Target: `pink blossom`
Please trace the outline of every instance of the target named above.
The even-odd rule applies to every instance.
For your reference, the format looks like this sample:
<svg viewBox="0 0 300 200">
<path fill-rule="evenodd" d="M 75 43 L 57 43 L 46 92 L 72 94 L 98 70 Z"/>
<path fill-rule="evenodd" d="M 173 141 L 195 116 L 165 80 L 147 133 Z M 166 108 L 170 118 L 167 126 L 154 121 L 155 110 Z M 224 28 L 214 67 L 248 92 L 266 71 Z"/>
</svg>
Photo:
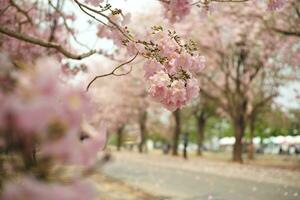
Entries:
<svg viewBox="0 0 300 200">
<path fill-rule="evenodd" d="M 177 70 L 182 69 L 191 69 L 193 63 L 192 56 L 190 54 L 186 53 L 183 53 L 181 54 L 177 57 L 172 59 L 169 63 L 171 65 L 177 69 Z"/>
<path fill-rule="evenodd" d="M 164 3 L 163 1 L 163 4 L 166 10 L 165 11 L 165 16 L 173 23 L 177 21 L 181 21 L 184 17 L 190 13 L 191 7 L 191 1 L 189 0 L 172 0 L 168 3 Z"/>
<path fill-rule="evenodd" d="M 130 56 L 132 56 L 136 54 L 138 50 L 137 47 L 137 45 L 133 42 L 129 42 L 127 45 L 127 54 Z"/>
<path fill-rule="evenodd" d="M 131 15 L 132 14 L 128 13 L 124 15 L 123 16 L 122 25 L 124 26 L 130 23 L 131 19 Z"/>
<path fill-rule="evenodd" d="M 190 44 L 184 44 L 177 35 L 172 37 L 172 31 L 168 34 L 163 31 L 159 31 L 149 34 L 150 42 L 148 43 L 158 49 L 152 59 L 147 61 L 144 63 L 145 77 L 148 81 L 149 85 L 149 95 L 156 101 L 162 103 L 165 107 L 171 111 L 173 111 L 185 105 L 194 97 L 198 95 L 199 86 L 197 80 L 193 77 L 195 73 L 197 73 L 204 69 L 205 63 L 205 58 L 194 52 L 193 53 L 186 47 Z M 147 55 L 148 51 L 144 50 L 140 52 Z"/>
<path fill-rule="evenodd" d="M 174 80 L 176 81 L 172 82 L 170 89 L 172 91 L 172 95 L 169 96 L 169 100 L 167 101 L 172 101 L 175 105 L 178 109 L 179 108 L 186 104 L 187 98 L 186 88 L 185 85 L 184 81 L 180 80 Z"/>
<path fill-rule="evenodd" d="M 170 58 L 178 56 L 178 53 L 175 51 L 179 49 L 179 47 L 175 40 L 170 39 L 166 32 L 161 31 L 161 32 L 154 34 L 150 35 L 150 39 L 155 42 L 158 46 L 161 52 L 161 55 L 165 57 L 169 57 Z"/>
<path fill-rule="evenodd" d="M 287 2 L 287 0 L 269 0 L 268 5 L 268 6 L 267 10 L 270 11 L 274 11 L 279 9 L 283 7 Z"/>
<path fill-rule="evenodd" d="M 152 98 L 153 98 L 157 101 L 163 101 L 167 93 L 168 88 L 167 88 L 171 83 L 171 81 L 169 77 L 165 72 L 161 70 L 154 75 L 150 77 L 150 84 L 149 92 Z"/>
<path fill-rule="evenodd" d="M 196 72 L 196 73 L 201 71 L 205 68 L 206 60 L 204 56 L 195 55 L 195 57 L 194 55 L 191 59 L 193 63 L 191 66 L 191 70 L 194 72 Z"/>
<path fill-rule="evenodd" d="M 102 150 L 106 142 L 106 124 L 101 123 L 98 130 L 94 130 L 94 134 L 88 132 L 89 138 L 83 141 L 79 140 L 78 130 L 74 129 L 67 132 L 62 138 L 57 141 L 49 142 L 41 147 L 41 154 L 49 156 L 64 163 L 71 164 L 78 164 L 88 166 L 90 166 L 94 164 L 97 158 L 97 155 L 100 150 Z"/>
<path fill-rule="evenodd" d="M 163 66 L 158 62 L 154 60 L 147 60 L 144 65 L 145 75 L 143 76 L 147 79 L 153 75 L 158 71 L 161 71 L 163 68 Z"/>
<path fill-rule="evenodd" d="M 94 6 L 97 6 L 105 0 L 85 0 L 85 3 L 88 3 Z"/>
<path fill-rule="evenodd" d="M 152 85 L 154 86 L 150 87 L 149 92 L 150 96 L 157 101 L 163 101 L 166 96 L 168 92 L 168 88 L 166 86 L 162 85 Z"/>
<path fill-rule="evenodd" d="M 199 15 L 201 19 L 206 19 L 208 15 L 214 12 L 218 9 L 218 7 L 216 3 L 210 2 L 209 4 L 205 5 L 204 5 L 200 8 Z"/>
<path fill-rule="evenodd" d="M 186 87 L 187 99 L 188 101 L 194 97 L 198 96 L 199 90 L 199 84 L 197 80 L 198 79 L 193 78 L 191 80 L 190 78 L 187 82 Z"/>
<path fill-rule="evenodd" d="M 181 68 L 181 65 L 178 65 L 177 61 L 174 57 L 174 59 L 172 59 L 166 64 L 165 65 L 165 70 L 166 70 L 168 74 L 173 75 L 177 73 L 175 72 L 179 71 L 177 70 Z"/>
</svg>

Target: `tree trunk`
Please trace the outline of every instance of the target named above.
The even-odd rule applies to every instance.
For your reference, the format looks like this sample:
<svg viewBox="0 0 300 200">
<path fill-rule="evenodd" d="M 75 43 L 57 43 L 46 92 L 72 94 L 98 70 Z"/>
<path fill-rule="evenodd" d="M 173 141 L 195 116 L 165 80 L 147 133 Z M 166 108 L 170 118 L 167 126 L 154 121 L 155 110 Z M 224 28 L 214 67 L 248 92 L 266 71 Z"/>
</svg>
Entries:
<svg viewBox="0 0 300 200">
<path fill-rule="evenodd" d="M 124 125 L 122 125 L 122 126 L 118 128 L 117 133 L 117 151 L 120 151 L 121 149 L 122 144 L 123 140 L 123 135 Z"/>
<path fill-rule="evenodd" d="M 242 143 L 242 139 L 244 135 L 245 127 L 245 121 L 243 115 L 239 115 L 234 121 L 235 140 L 235 142 L 233 150 L 233 161 L 236 162 L 242 163 L 243 162 L 242 155 L 243 147 Z"/>
<path fill-rule="evenodd" d="M 178 142 L 181 130 L 181 126 L 180 111 L 178 108 L 177 110 L 173 112 L 173 114 L 175 118 L 175 127 L 173 137 L 172 154 L 173 155 L 175 156 L 178 155 Z"/>
<path fill-rule="evenodd" d="M 206 121 L 206 120 L 204 112 L 201 112 L 199 116 L 197 116 L 197 123 L 198 127 L 197 125 L 198 130 L 197 139 L 197 146 L 198 144 L 197 150 L 197 154 L 198 156 L 202 156 L 203 143 L 204 139 L 204 132 Z"/>
<path fill-rule="evenodd" d="M 145 143 L 147 139 L 146 123 L 147 119 L 147 112 L 145 111 L 143 111 L 140 116 L 139 121 L 140 130 L 141 138 L 138 148 L 139 148 L 139 152 L 142 153 L 144 149 Z"/>
<path fill-rule="evenodd" d="M 251 118 L 250 121 L 251 119 L 250 124 L 250 141 L 248 151 L 248 158 L 249 160 L 253 160 L 254 159 L 254 155 L 255 149 L 253 142 L 254 135 L 254 131 L 255 125 L 254 127 L 254 122 Z"/>
</svg>

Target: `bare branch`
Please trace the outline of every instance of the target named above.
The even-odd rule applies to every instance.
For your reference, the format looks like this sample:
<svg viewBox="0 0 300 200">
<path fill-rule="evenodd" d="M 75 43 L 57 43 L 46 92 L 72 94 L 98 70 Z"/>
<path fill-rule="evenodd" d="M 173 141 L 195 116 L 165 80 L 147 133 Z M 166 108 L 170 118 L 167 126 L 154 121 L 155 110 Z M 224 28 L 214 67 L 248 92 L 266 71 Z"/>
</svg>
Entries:
<svg viewBox="0 0 300 200">
<path fill-rule="evenodd" d="M 94 13 L 99 15 L 104 18 L 108 20 L 109 23 L 113 25 L 113 27 L 117 29 L 120 33 L 128 39 L 128 40 L 133 41 L 133 39 L 123 31 L 121 27 L 113 21 L 106 15 L 102 13 L 102 12 L 92 8 L 86 5 L 81 3 L 77 0 L 74 0 L 74 1 L 79 7 L 82 11 L 96 20 L 102 23 L 103 23 L 102 21 L 98 19 L 94 16 L 89 13 L 84 9 L 86 9 Z M 103 25 L 107 25 L 107 26 L 109 25 L 105 24 Z"/>
<path fill-rule="evenodd" d="M 296 31 L 292 31 L 280 29 L 281 28 L 271 27 L 272 30 L 279 33 L 284 34 L 282 35 L 293 36 L 300 37 L 300 32 Z"/>
<path fill-rule="evenodd" d="M 26 17 L 29 22 L 29 23 L 33 25 L 33 23 L 32 18 L 28 15 L 28 11 L 23 10 L 20 6 L 15 3 L 14 0 L 10 0 L 10 4 L 15 8 L 16 8 L 17 11 L 21 13 Z"/>
<path fill-rule="evenodd" d="M 8 5 L 6 6 L 6 7 L 1 10 L 0 11 L 0 16 L 4 14 L 6 11 L 6 9 L 7 11 L 10 6 L 11 5 Z"/>
<path fill-rule="evenodd" d="M 126 65 L 132 62 L 139 54 L 140 53 L 136 53 L 134 57 L 127 61 L 121 64 L 114 68 L 111 72 L 104 74 L 96 76 L 90 81 L 86 89 L 88 92 L 88 90 L 93 82 L 100 78 L 112 75 L 117 76 L 121 76 L 126 75 L 130 73 L 132 69 L 132 66 L 129 71 L 124 73 L 118 74 L 116 72 L 117 70 Z"/>
<path fill-rule="evenodd" d="M 90 56 L 96 52 L 95 50 L 92 50 L 86 53 L 80 54 L 75 54 L 71 52 L 70 52 L 60 45 L 60 44 L 52 42 L 48 42 L 28 35 L 11 30 L 6 28 L 2 26 L 0 26 L 0 33 L 4 34 L 11 37 L 27 42 L 33 44 L 48 48 L 56 49 L 56 50 L 64 55 L 68 58 L 79 60 L 87 57 Z"/>
<path fill-rule="evenodd" d="M 202 4 L 206 5 L 210 3 L 211 2 L 226 3 L 226 2 L 229 3 L 235 3 L 246 2 L 250 0 L 200 0 L 198 1 L 197 1 L 191 4 L 192 5 Z"/>
</svg>

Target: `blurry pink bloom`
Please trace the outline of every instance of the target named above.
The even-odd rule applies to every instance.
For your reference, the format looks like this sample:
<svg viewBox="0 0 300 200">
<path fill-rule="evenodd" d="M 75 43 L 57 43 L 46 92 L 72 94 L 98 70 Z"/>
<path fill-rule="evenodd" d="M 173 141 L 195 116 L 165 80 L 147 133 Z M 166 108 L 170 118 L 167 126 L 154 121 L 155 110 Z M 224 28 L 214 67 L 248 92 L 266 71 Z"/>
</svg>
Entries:
<svg viewBox="0 0 300 200">
<path fill-rule="evenodd" d="M 136 54 L 138 50 L 137 49 L 136 44 L 133 42 L 129 42 L 127 45 L 127 54 L 130 56 L 132 56 Z"/>
<path fill-rule="evenodd" d="M 131 18 L 131 14 L 130 13 L 126 13 L 128 14 L 123 15 L 122 25 L 124 26 L 130 23 Z"/>
<path fill-rule="evenodd" d="M 197 73 L 201 71 L 205 68 L 206 60 L 204 56 L 202 56 L 196 55 L 198 56 L 193 56 L 191 59 L 193 63 L 191 69 L 192 71 Z"/>
<path fill-rule="evenodd" d="M 170 60 L 166 65 L 165 63 L 165 69 L 168 74 L 173 75 L 177 73 L 178 69 L 180 69 L 181 66 L 177 65 L 176 59 L 174 59 Z"/>
<path fill-rule="evenodd" d="M 165 16 L 173 23 L 177 21 L 181 21 L 184 17 L 190 13 L 191 7 L 191 1 L 189 0 L 172 0 L 167 4 L 168 3 L 163 3 L 164 6 L 166 10 L 165 11 Z"/>
<path fill-rule="evenodd" d="M 95 160 L 96 162 L 98 152 L 104 148 L 107 140 L 107 127 L 106 123 L 102 122 L 101 122 L 98 128 L 98 129 L 95 130 L 95 134 L 91 135 L 89 135 L 89 138 L 84 140 L 81 145 L 81 153 L 82 157 L 81 164 L 83 164 L 89 166 L 95 163 Z"/>
<path fill-rule="evenodd" d="M 98 30 L 97 35 L 98 37 L 109 38 L 109 37 L 111 33 L 111 31 L 104 25 L 99 23 L 99 25 L 97 27 Z"/>
<path fill-rule="evenodd" d="M 172 112 L 176 110 L 178 108 L 175 104 L 175 103 L 171 97 L 172 95 L 171 90 L 169 90 L 167 96 L 167 97 L 162 103 L 166 109 L 167 109 Z"/>
<path fill-rule="evenodd" d="M 274 11 L 279 9 L 283 7 L 287 2 L 287 0 L 269 0 L 268 5 L 268 6 L 267 10 L 270 11 Z"/>
<path fill-rule="evenodd" d="M 200 8 L 199 15 L 201 19 L 206 19 L 209 15 L 210 14 L 216 11 L 217 9 L 217 4 L 212 2 L 208 3 L 210 4 L 204 6 L 204 5 Z"/>
<path fill-rule="evenodd" d="M 159 71 L 154 75 L 149 78 L 150 79 L 150 83 L 152 84 L 159 85 L 163 85 L 167 86 L 171 84 L 171 80 L 167 73 L 166 73 L 162 70 Z"/>
<path fill-rule="evenodd" d="M 157 72 L 163 70 L 163 66 L 158 62 L 154 60 L 147 60 L 144 65 L 145 75 L 143 76 L 147 79 L 150 79 L 148 78 L 152 76 Z"/>
<path fill-rule="evenodd" d="M 85 3 L 89 3 L 94 6 L 97 6 L 105 0 L 85 0 Z"/>
<path fill-rule="evenodd" d="M 182 106 L 186 104 L 187 98 L 186 90 L 185 85 L 185 83 L 181 80 L 175 80 L 171 85 L 170 90 L 172 91 L 172 95 L 169 96 L 169 100 L 167 101 L 172 101 L 175 105 L 177 108 L 181 108 Z"/>
<path fill-rule="evenodd" d="M 163 101 L 164 97 L 165 98 L 168 91 L 168 88 L 166 86 L 162 85 L 152 85 L 154 86 L 150 87 L 149 92 L 150 96 L 157 101 Z"/>
<path fill-rule="evenodd" d="M 89 138 L 83 141 L 79 140 L 79 133 L 77 129 L 68 131 L 63 137 L 57 141 L 49 142 L 45 144 L 41 147 L 41 154 L 49 156 L 64 163 L 71 164 L 77 164 L 81 165 L 90 166 L 94 164 L 97 158 L 97 155 L 100 150 L 102 150 L 105 145 L 106 141 L 106 124 L 101 123 L 99 129 L 94 131 L 97 133 L 93 135 L 89 134 Z"/>
<path fill-rule="evenodd" d="M 171 81 L 169 77 L 165 72 L 161 70 L 162 71 L 160 71 L 154 75 L 150 77 L 150 87 L 149 92 L 152 98 L 153 98 L 157 101 L 161 101 L 165 98 L 168 88 L 167 88 L 171 83 Z"/>
<path fill-rule="evenodd" d="M 154 32 L 149 33 L 150 41 L 155 41 L 155 46 L 158 50 L 158 56 L 163 64 L 153 60 L 149 60 L 144 63 L 145 77 L 148 81 L 149 85 L 149 95 L 155 100 L 163 104 L 168 110 L 173 111 L 185 105 L 194 97 L 198 95 L 199 88 L 197 80 L 193 77 L 193 73 L 199 73 L 205 66 L 205 58 L 197 54 L 192 54 L 186 49 L 182 47 L 182 43 L 179 38 L 175 39 L 163 31 Z"/>
<path fill-rule="evenodd" d="M 199 92 L 199 84 L 197 80 L 198 79 L 193 78 L 191 79 L 190 79 L 187 81 L 186 88 L 187 99 L 188 101 L 193 98 L 198 96 Z"/>
<path fill-rule="evenodd" d="M 189 69 L 187 70 L 191 69 L 191 68 L 193 64 L 193 59 L 191 55 L 187 53 L 183 53 L 181 54 L 175 59 L 175 63 L 174 63 L 177 69 Z"/>
</svg>

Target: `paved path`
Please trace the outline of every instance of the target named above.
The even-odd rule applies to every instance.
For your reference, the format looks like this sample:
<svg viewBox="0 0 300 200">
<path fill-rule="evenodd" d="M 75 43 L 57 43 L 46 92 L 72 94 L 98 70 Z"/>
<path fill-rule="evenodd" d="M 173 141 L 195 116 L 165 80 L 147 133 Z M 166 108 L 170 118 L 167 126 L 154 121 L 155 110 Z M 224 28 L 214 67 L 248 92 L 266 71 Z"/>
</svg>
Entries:
<svg viewBox="0 0 300 200">
<path fill-rule="evenodd" d="M 199 161 L 184 161 L 179 158 L 173 158 L 161 156 L 140 155 L 125 153 L 119 153 L 114 156 L 114 160 L 105 166 L 103 170 L 105 174 L 121 180 L 131 185 L 156 196 L 156 199 L 189 200 L 300 200 L 300 172 L 296 171 L 292 172 L 284 170 L 259 168 L 255 167 L 238 165 L 234 164 L 213 162 L 202 159 Z"/>
</svg>

